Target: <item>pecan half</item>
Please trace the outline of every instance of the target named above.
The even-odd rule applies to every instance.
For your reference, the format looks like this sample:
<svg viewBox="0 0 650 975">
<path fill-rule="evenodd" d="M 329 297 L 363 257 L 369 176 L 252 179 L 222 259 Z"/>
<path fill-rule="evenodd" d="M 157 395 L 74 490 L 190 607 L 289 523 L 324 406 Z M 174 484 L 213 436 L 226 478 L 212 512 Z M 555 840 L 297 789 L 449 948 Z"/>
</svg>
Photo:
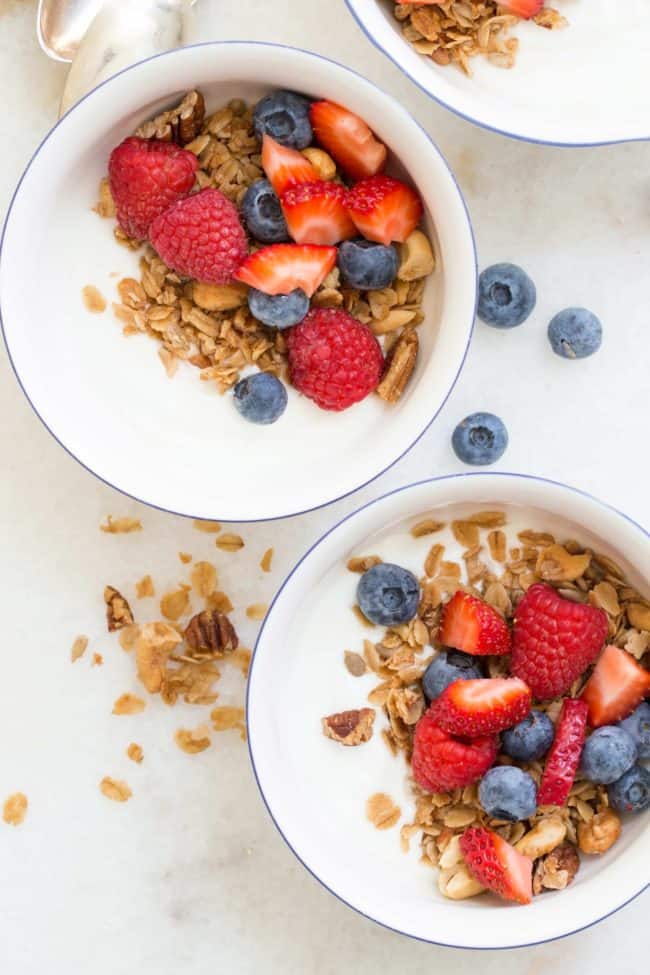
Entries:
<svg viewBox="0 0 650 975">
<path fill-rule="evenodd" d="M 106 613 L 108 630 L 112 632 L 133 624 L 134 620 L 133 614 L 128 602 L 121 594 L 120 592 L 111 586 L 106 586 L 104 590 L 104 600 L 106 604 Z"/>
<path fill-rule="evenodd" d="M 372 737 L 375 712 L 373 708 L 363 708 L 332 714 L 322 719 L 323 732 L 325 736 L 348 746 L 357 746 L 367 741 Z"/>
<path fill-rule="evenodd" d="M 399 400 L 408 382 L 415 367 L 419 345 L 419 338 L 414 327 L 406 327 L 391 351 L 384 374 L 377 388 L 378 395 L 387 402 L 394 403 Z"/>
<path fill-rule="evenodd" d="M 226 615 L 215 610 L 205 610 L 192 617 L 184 632 L 184 638 L 191 651 L 198 651 L 209 652 L 216 656 L 220 656 L 237 648 L 238 644 L 238 637 L 234 627 Z"/>
<path fill-rule="evenodd" d="M 205 115 L 205 104 L 203 95 L 197 90 L 187 93 L 179 105 L 174 108 L 162 113 L 153 119 L 144 123 L 136 131 L 137 136 L 144 139 L 156 139 L 164 141 L 171 141 L 184 145 L 192 141 L 201 131 Z"/>
<path fill-rule="evenodd" d="M 537 862 L 533 876 L 533 892 L 537 895 L 547 890 L 563 890 L 572 883 L 580 867 L 580 860 L 577 848 L 570 843 L 566 842 L 561 844 Z"/>
</svg>

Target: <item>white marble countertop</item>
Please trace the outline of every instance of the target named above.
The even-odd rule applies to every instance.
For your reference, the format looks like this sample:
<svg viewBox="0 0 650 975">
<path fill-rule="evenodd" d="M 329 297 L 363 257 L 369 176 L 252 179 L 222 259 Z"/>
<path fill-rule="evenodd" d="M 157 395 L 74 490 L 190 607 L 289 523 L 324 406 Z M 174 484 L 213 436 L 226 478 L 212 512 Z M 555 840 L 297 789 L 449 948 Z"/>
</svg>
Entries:
<svg viewBox="0 0 650 975">
<path fill-rule="evenodd" d="M 18 975 L 73 975 L 90 971 L 95 975 L 201 975 L 209 971 L 284 973 L 368 973 L 381 970 L 467 975 L 479 964 L 484 975 L 532 975 L 561 970 L 577 975 L 638 975 L 647 968 L 646 895 L 597 927 L 559 943 L 508 953 L 468 953 L 413 943 L 360 918 L 320 888 L 288 851 L 269 820 L 253 781 L 244 744 L 232 733 L 215 736 L 212 748 L 195 758 L 182 754 L 172 742 L 173 729 L 202 722 L 188 706 L 171 710 L 156 700 L 138 717 L 112 718 L 111 703 L 122 691 L 137 690 L 131 661 L 103 632 L 101 591 L 107 581 L 132 594 L 134 581 L 150 570 L 163 588 L 181 578 L 178 550 L 214 558 L 213 542 L 184 521 L 138 506 L 93 479 L 59 448 L 36 419 L 18 388 L 2 350 L 0 357 L 0 440 L 4 462 L 0 488 L 4 550 L 0 603 L 5 626 L 0 704 L 0 800 L 20 788 L 31 799 L 27 820 L 18 830 L 0 823 L 0 955 L 3 970 Z M 536 473 L 580 485 L 647 524 L 648 177 L 650 144 L 575 151 L 525 146 L 471 127 L 430 102 L 360 36 L 340 1 L 251 0 L 232 5 L 202 0 L 201 38 L 263 38 L 301 45 L 348 63 L 397 95 L 429 129 L 458 175 L 473 218 L 481 265 L 511 259 L 527 267 L 538 287 L 539 305 L 528 325 L 506 336 L 478 325 L 464 374 L 436 424 L 410 454 L 377 483 L 330 509 L 285 522 L 242 527 L 247 546 L 239 555 L 216 553 L 222 584 L 236 602 L 235 621 L 249 646 L 256 633 L 243 611 L 249 603 L 268 599 L 307 543 L 346 511 L 389 488 L 428 475 L 462 470 L 448 446 L 451 429 L 468 412 L 486 408 L 503 416 L 512 440 L 500 468 Z M 54 118 L 67 69 L 44 58 L 34 38 L 35 1 L 0 0 L 0 68 L 5 108 L 0 167 L 0 218 L 27 159 Z M 582 363 L 561 362 L 548 351 L 544 327 L 555 309 L 582 303 L 600 315 L 606 340 L 599 355 Z M 98 524 L 108 513 L 140 516 L 145 531 L 129 537 L 100 534 Z M 135 796 L 124 806 L 108 803 L 96 787 L 105 774 L 128 779 Z M 85 632 L 106 663 L 91 669 L 89 655 L 72 667 L 67 654 L 75 634 Z M 244 681 L 238 675 L 223 682 L 220 703 L 242 703 Z M 144 745 L 145 762 L 135 767 L 123 754 L 131 739 Z M 273 573 L 263 577 L 256 566 L 263 550 L 276 547 Z"/>
</svg>

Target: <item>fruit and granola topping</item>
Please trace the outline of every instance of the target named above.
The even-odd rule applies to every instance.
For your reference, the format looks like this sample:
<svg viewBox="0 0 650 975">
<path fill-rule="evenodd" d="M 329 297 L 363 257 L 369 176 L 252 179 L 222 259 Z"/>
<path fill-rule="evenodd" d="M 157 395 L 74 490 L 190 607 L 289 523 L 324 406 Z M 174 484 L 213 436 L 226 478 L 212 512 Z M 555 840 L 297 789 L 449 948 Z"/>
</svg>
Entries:
<svg viewBox="0 0 650 975">
<path fill-rule="evenodd" d="M 367 693 L 367 701 L 377 709 L 373 724 L 393 755 L 406 758 L 415 817 L 401 826 L 401 845 L 407 851 L 412 837 L 420 832 L 423 861 L 440 869 L 438 885 L 444 896 L 458 900 L 488 891 L 525 905 L 544 892 L 566 889 L 579 871 L 581 855 L 598 856 L 613 847 L 626 827 L 624 815 L 650 809 L 649 735 L 650 719 L 650 633 L 634 626 L 650 619 L 641 609 L 649 605 L 612 559 L 572 539 L 562 542 L 549 530 L 524 529 L 512 539 L 505 512 L 487 510 L 452 518 L 450 525 L 434 517 L 420 518 L 410 528 L 411 545 L 421 546 L 431 534 L 437 540 L 422 552 L 424 574 L 374 555 L 349 558 L 348 571 L 362 573 L 356 584 L 355 614 L 373 629 L 384 626 L 383 635 L 363 640 L 363 654 L 345 651 L 345 666 L 357 692 L 371 673 L 382 681 Z M 445 554 L 452 545 L 460 545 L 466 574 Z M 342 731 L 356 726 L 361 710 L 351 710 Z"/>
<path fill-rule="evenodd" d="M 363 120 L 343 106 L 290 91 L 274 91 L 251 107 L 236 99 L 206 118 L 202 94 L 191 91 L 179 106 L 146 123 L 110 153 L 109 178 L 102 183 L 97 213 L 117 217 L 116 239 L 134 250 L 144 244 L 140 281 L 127 277 L 117 285 L 122 303 L 114 306 L 125 335 L 146 334 L 162 342 L 158 355 L 170 377 L 183 360 L 197 367 L 203 381 L 215 381 L 220 392 L 234 390 L 233 401 L 244 420 L 270 425 L 281 417 L 287 402 L 287 381 L 323 409 L 341 411 L 375 393 L 388 404 L 399 400 L 415 369 L 419 345 L 417 326 L 425 319 L 420 309 L 426 279 L 435 269 L 433 246 L 420 228 L 423 204 L 414 188 L 384 172 L 389 151 Z"/>
</svg>

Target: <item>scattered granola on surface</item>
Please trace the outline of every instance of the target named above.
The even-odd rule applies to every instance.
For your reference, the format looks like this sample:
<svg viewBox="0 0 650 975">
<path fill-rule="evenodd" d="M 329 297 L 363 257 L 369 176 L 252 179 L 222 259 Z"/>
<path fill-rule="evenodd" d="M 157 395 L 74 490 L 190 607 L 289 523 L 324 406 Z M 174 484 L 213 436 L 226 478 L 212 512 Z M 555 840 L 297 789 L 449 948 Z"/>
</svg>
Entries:
<svg viewBox="0 0 650 975">
<path fill-rule="evenodd" d="M 3 804 L 3 820 L 7 825 L 17 826 L 23 823 L 26 816 L 28 807 L 28 799 L 23 793 L 17 792 L 8 797 Z"/>
<path fill-rule="evenodd" d="M 372 737 L 375 714 L 374 708 L 365 708 L 340 712 L 322 718 L 322 726 L 324 735 L 346 746 L 356 746 L 368 741 Z"/>
<path fill-rule="evenodd" d="M 105 776 L 99 784 L 100 790 L 105 797 L 116 802 L 125 802 L 132 797 L 133 793 L 129 786 L 123 780 L 117 780 L 109 776 Z"/>
</svg>

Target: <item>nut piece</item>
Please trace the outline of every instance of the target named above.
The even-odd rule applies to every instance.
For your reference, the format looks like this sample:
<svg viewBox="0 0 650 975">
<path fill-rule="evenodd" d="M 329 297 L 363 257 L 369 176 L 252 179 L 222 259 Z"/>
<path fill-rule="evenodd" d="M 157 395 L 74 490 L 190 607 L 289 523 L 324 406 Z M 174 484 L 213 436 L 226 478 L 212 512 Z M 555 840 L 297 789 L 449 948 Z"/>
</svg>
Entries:
<svg viewBox="0 0 650 975">
<path fill-rule="evenodd" d="M 435 260 L 431 244 L 425 234 L 419 230 L 415 230 L 400 247 L 400 265 L 398 271 L 398 278 L 407 281 L 412 281 L 430 275 L 435 267 Z"/>
<path fill-rule="evenodd" d="M 235 650 L 238 645 L 238 636 L 232 624 L 226 615 L 215 610 L 205 610 L 192 617 L 184 632 L 184 638 L 189 648 L 193 651 L 207 651 L 216 656 L 222 656 L 226 653 Z"/>
<path fill-rule="evenodd" d="M 459 862 L 448 868 L 440 870 L 438 876 L 438 887 L 443 896 L 453 900 L 460 900 L 469 898 L 482 893 L 486 890 L 471 874 L 464 863 Z"/>
<path fill-rule="evenodd" d="M 160 691 L 163 683 L 168 656 L 183 639 L 175 628 L 163 622 L 147 623 L 141 628 L 136 643 L 136 660 L 138 677 L 150 693 L 156 693 Z"/>
<path fill-rule="evenodd" d="M 303 155 L 308 160 L 317 172 L 320 179 L 326 181 L 331 181 L 336 175 L 337 169 L 334 160 L 324 151 L 318 148 L 313 147 L 309 147 L 301 151 Z"/>
<path fill-rule="evenodd" d="M 333 714 L 321 719 L 324 735 L 346 746 L 357 746 L 367 741 L 372 737 L 375 712 L 373 708 L 363 708 Z"/>
<path fill-rule="evenodd" d="M 607 808 L 592 817 L 590 821 L 578 823 L 578 840 L 580 850 L 587 854 L 601 854 L 607 851 L 616 841 L 620 836 L 622 827 L 621 820 L 614 810 Z"/>
<path fill-rule="evenodd" d="M 537 862 L 533 876 L 533 892 L 537 895 L 548 889 L 557 890 L 563 890 L 573 881 L 579 869 L 580 863 L 579 855 L 576 848 L 566 841 Z"/>
<path fill-rule="evenodd" d="M 399 820 L 401 813 L 401 809 L 394 802 L 390 796 L 385 793 L 375 793 L 366 801 L 366 816 L 375 827 L 380 830 L 388 829 L 394 826 Z"/>
<path fill-rule="evenodd" d="M 198 91 L 192 91 L 187 94 L 179 105 L 172 109 L 162 113 L 150 121 L 146 122 L 136 130 L 136 136 L 145 139 L 158 139 L 164 141 L 173 141 L 181 145 L 191 142 L 199 133 L 202 127 L 205 115 L 205 103 L 202 94 Z"/>
<path fill-rule="evenodd" d="M 28 804 L 27 796 L 24 793 L 18 792 L 9 796 L 5 801 L 3 805 L 3 821 L 9 825 L 16 826 L 20 825 L 24 820 L 27 812 Z"/>
<path fill-rule="evenodd" d="M 541 820 L 514 845 L 518 852 L 535 860 L 548 854 L 562 844 L 566 838 L 567 828 L 565 822 L 558 816 L 550 816 Z"/>
<path fill-rule="evenodd" d="M 246 304 L 248 288 L 244 284 L 235 283 L 222 285 L 196 281 L 192 285 L 192 296 L 195 304 L 205 311 L 223 311 L 234 310 Z"/>
<path fill-rule="evenodd" d="M 546 581 L 574 581 L 582 576 L 589 566 L 592 556 L 588 553 L 572 555 L 562 546 L 558 544 L 554 544 L 540 552 L 535 569 L 536 574 Z"/>
<path fill-rule="evenodd" d="M 117 589 L 107 585 L 104 590 L 104 599 L 107 608 L 106 614 L 109 633 L 133 624 L 134 620 L 132 612 L 128 602 Z"/>
<path fill-rule="evenodd" d="M 631 626 L 639 630 L 645 631 L 650 630 L 650 607 L 641 603 L 636 602 L 628 603 L 627 610 L 627 615 Z"/>
<path fill-rule="evenodd" d="M 399 400 L 412 374 L 416 364 L 419 342 L 417 333 L 413 327 L 406 327 L 402 333 L 390 354 L 386 371 L 377 388 L 378 395 L 387 402 L 394 403 Z"/>
</svg>

